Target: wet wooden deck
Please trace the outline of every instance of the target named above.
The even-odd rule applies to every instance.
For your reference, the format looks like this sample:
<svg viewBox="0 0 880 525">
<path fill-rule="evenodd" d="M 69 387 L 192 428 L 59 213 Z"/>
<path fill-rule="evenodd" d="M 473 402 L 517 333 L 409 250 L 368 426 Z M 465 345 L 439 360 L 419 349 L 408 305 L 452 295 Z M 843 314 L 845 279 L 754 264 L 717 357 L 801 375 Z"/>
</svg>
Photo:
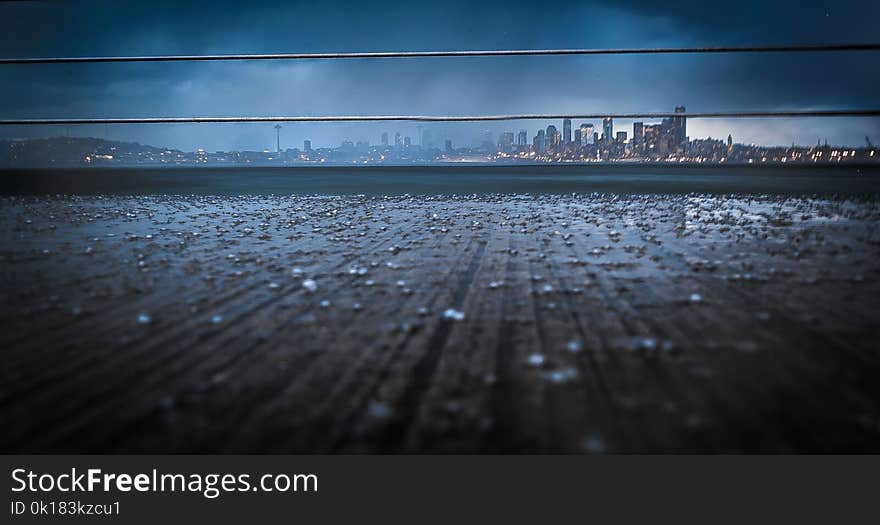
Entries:
<svg viewBox="0 0 880 525">
<path fill-rule="evenodd" d="M 4 452 L 693 452 L 880 451 L 880 204 L 873 201 L 756 197 L 634 196 L 424 198 L 338 197 L 270 197 L 4 198 L 0 207 L 3 293 L 0 416 L 5 426 L 0 441 Z"/>
</svg>

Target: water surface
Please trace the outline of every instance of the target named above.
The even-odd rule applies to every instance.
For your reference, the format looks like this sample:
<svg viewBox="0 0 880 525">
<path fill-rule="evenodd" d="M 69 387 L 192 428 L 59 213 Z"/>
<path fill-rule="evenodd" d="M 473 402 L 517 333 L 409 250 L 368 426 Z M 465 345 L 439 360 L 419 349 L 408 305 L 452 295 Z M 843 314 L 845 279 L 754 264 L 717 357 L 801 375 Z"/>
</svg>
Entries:
<svg viewBox="0 0 880 525">
<path fill-rule="evenodd" d="M 201 194 L 224 195 L 253 194 L 258 195 L 281 194 L 398 194 L 577 193 L 600 192 L 633 193 L 712 193 L 839 194 L 880 194 L 880 166 L 841 166 L 823 167 L 809 166 L 737 167 L 597 165 L 557 166 L 470 166 L 389 166 L 215 167 L 83 168 L 24 170 L 0 170 L 0 193 L 13 195 L 36 194 Z"/>
</svg>

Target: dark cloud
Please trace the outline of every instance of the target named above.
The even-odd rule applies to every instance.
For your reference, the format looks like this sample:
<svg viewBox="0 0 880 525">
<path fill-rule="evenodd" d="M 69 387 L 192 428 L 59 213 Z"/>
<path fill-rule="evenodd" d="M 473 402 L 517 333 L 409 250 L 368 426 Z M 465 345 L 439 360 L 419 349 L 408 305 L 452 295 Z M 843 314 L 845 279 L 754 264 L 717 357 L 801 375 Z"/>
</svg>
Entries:
<svg viewBox="0 0 880 525">
<path fill-rule="evenodd" d="M 118 64 L 6 67 L 0 70 L 0 113 L 5 117 L 300 114 L 439 113 L 658 111 L 683 103 L 693 110 L 880 107 L 880 52 L 823 54 L 555 57 L 232 63 Z M 240 2 L 25 2 L 0 4 L 0 54 L 7 56 L 136 54 L 560 47 L 617 47 L 864 42 L 875 40 L 880 4 L 871 1 L 853 2 L 607 2 L 521 3 L 469 2 L 418 3 Z M 738 139 L 781 143 L 814 141 L 818 135 L 834 142 L 860 143 L 865 135 L 880 135 L 877 119 L 815 120 L 793 121 L 692 122 L 689 127 L 692 137 L 732 131 Z M 199 125 L 84 128 L 72 131 L 185 148 L 229 149 L 270 147 L 274 136 L 270 125 L 228 126 Z M 300 124 L 285 126 L 284 141 L 291 147 L 310 137 L 315 144 L 335 144 L 344 138 L 377 140 L 382 130 L 416 134 L 415 125 Z M 530 135 L 542 122 L 483 125 L 430 126 L 437 140 L 447 135 L 458 143 L 475 140 L 483 129 L 527 128 Z M 59 130 L 5 129 L 2 136 L 58 134 Z"/>
</svg>

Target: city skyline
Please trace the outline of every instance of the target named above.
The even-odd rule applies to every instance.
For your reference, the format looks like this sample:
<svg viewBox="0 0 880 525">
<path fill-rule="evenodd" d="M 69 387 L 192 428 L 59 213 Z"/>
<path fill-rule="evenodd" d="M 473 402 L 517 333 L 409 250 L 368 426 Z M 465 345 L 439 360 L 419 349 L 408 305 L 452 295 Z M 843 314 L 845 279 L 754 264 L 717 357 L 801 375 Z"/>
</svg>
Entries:
<svg viewBox="0 0 880 525">
<path fill-rule="evenodd" d="M 302 139 L 301 148 L 282 140 L 283 125 L 273 125 L 275 146 L 252 150 L 210 150 L 200 148 L 190 151 L 152 145 L 108 141 L 94 138 L 56 137 L 47 142 L 37 139 L 0 142 L 0 166 L 136 164 L 223 164 L 286 165 L 302 163 L 359 164 L 422 164 L 460 162 L 502 163 L 508 162 L 558 163 L 581 162 L 660 162 L 733 164 L 772 163 L 801 163 L 880 162 L 880 151 L 867 135 L 863 146 L 835 145 L 818 137 L 815 146 L 793 143 L 788 146 L 735 143 L 731 132 L 725 137 L 691 137 L 688 133 L 687 111 L 685 105 L 676 105 L 672 115 L 661 119 L 630 121 L 628 129 L 606 116 L 598 123 L 563 117 L 559 129 L 554 122 L 538 129 L 530 137 L 528 129 L 510 129 L 514 123 L 507 122 L 508 129 L 496 135 L 485 129 L 481 137 L 465 144 L 457 144 L 449 137 L 432 133 L 424 124 L 415 125 L 417 135 L 413 137 L 398 130 L 393 130 L 393 143 L 389 131 L 382 131 L 378 144 L 365 140 L 344 139 L 337 145 L 313 144 L 312 139 Z"/>
</svg>

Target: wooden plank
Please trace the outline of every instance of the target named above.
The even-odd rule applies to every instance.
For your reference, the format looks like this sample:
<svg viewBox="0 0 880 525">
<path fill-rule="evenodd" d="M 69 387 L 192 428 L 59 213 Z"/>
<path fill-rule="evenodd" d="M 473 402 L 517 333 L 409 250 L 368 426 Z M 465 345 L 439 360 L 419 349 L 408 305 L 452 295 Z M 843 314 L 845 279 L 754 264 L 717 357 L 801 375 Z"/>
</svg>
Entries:
<svg viewBox="0 0 880 525">
<path fill-rule="evenodd" d="M 0 253 L 2 268 L 0 414 L 9 424 L 0 441 L 6 451 L 255 452 L 880 452 L 880 353 L 880 204 L 874 199 L 675 195 L 591 195 L 576 196 L 366 197 L 52 197 L 4 199 L 0 208 Z"/>
</svg>

